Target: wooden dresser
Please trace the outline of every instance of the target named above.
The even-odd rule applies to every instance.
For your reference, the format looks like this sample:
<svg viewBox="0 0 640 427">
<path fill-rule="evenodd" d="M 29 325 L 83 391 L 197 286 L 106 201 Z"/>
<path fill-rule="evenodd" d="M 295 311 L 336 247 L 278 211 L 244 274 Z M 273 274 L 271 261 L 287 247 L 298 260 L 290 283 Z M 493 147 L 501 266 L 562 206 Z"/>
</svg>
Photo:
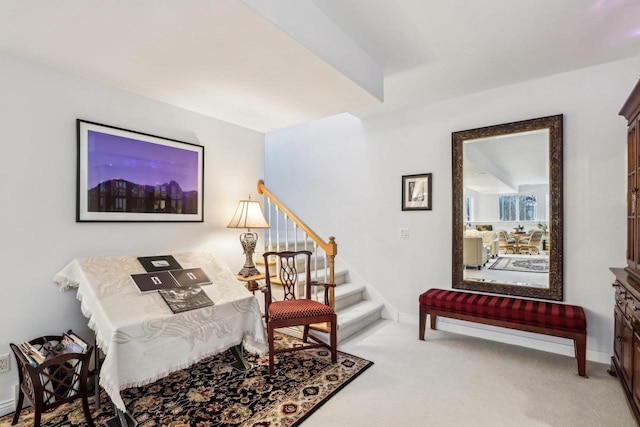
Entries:
<svg viewBox="0 0 640 427">
<path fill-rule="evenodd" d="M 640 81 L 635 87 L 619 113 L 628 120 L 627 149 L 627 243 L 626 251 L 627 267 L 611 269 L 616 279 L 613 285 L 615 289 L 614 328 L 614 353 L 612 359 L 612 368 L 610 373 L 619 377 L 630 407 L 637 422 L 640 426 L 640 226 L 639 198 L 640 176 Z"/>
<path fill-rule="evenodd" d="M 621 268 L 612 268 L 611 271 L 616 275 L 616 280 L 613 285 L 615 289 L 615 298 L 614 319 L 615 323 L 614 342 L 614 353 L 612 359 L 612 368 L 610 373 L 619 377 L 636 421 L 640 424 L 640 298 L 640 283 Z"/>
</svg>

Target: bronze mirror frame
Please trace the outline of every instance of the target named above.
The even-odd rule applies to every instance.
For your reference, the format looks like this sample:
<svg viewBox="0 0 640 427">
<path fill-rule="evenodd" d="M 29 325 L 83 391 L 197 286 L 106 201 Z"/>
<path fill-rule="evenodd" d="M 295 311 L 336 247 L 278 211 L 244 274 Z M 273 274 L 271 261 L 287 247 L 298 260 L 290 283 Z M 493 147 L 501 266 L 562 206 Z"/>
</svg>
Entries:
<svg viewBox="0 0 640 427">
<path fill-rule="evenodd" d="M 452 267 L 453 279 L 453 288 L 510 295 L 562 301 L 563 297 L 563 114 L 462 131 L 452 132 L 452 166 L 453 240 L 453 263 Z M 549 279 L 547 288 L 537 288 L 505 283 L 465 280 L 464 275 L 462 237 L 465 231 L 464 212 L 464 190 L 463 151 L 464 141 L 475 139 L 538 130 L 549 129 L 549 204 L 550 208 L 549 223 L 550 236 Z"/>
</svg>

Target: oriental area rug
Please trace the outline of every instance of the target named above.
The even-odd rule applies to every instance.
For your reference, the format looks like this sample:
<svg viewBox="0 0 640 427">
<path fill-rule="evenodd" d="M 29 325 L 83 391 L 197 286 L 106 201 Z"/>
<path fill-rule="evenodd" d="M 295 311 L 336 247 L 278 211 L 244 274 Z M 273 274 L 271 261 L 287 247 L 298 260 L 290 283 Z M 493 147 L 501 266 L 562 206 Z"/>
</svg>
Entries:
<svg viewBox="0 0 640 427">
<path fill-rule="evenodd" d="M 534 272 L 549 273 L 549 262 L 548 258 L 522 258 L 500 257 L 495 263 L 489 267 L 489 269 L 524 272 Z"/>
<path fill-rule="evenodd" d="M 298 425 L 345 386 L 374 363 L 339 351 L 337 364 L 331 364 L 329 350 L 322 348 L 307 350 L 276 355 L 276 370 L 273 376 L 268 376 L 268 358 L 249 353 L 244 356 L 252 368 L 242 373 L 231 366 L 235 358 L 228 352 L 205 359 L 189 368 L 175 372 L 164 378 L 146 386 L 126 389 L 121 394 L 129 412 L 140 427 L 227 427 L 290 427 Z M 41 426 L 46 427 L 87 426 L 82 410 L 80 399 L 68 404 L 62 405 L 51 412 L 43 414 Z M 102 405 L 96 411 L 93 397 L 89 399 L 95 426 L 106 425 L 106 421 L 114 416 L 113 407 L 103 391 L 101 397 Z M 25 427 L 33 425 L 33 413 L 29 407 L 23 410 L 16 426 Z M 299 345 L 301 341 L 286 335 L 278 334 L 278 347 Z M 0 418 L 0 427 L 10 426 L 13 413 Z"/>
</svg>

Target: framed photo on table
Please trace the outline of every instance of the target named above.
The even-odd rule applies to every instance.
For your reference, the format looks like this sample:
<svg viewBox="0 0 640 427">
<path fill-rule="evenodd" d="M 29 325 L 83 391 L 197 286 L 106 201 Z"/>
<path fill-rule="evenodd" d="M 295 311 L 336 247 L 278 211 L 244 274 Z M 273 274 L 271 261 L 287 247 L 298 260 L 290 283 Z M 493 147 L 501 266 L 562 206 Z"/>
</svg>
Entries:
<svg viewBox="0 0 640 427">
<path fill-rule="evenodd" d="M 132 131 L 77 119 L 77 199 L 76 222 L 203 222 L 203 212 L 204 146 Z"/>
<path fill-rule="evenodd" d="M 402 211 L 415 210 L 432 210 L 432 173 L 427 173 L 423 174 L 406 175 L 402 176 Z"/>
</svg>

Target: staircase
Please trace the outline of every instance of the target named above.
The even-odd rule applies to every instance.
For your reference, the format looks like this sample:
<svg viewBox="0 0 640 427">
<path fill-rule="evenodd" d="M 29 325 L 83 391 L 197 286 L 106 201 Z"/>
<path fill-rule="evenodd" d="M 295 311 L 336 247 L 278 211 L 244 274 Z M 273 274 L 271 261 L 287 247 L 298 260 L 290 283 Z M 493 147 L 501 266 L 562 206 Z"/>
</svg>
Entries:
<svg viewBox="0 0 640 427">
<path fill-rule="evenodd" d="M 381 318 L 381 313 L 384 305 L 369 298 L 366 288 L 363 284 L 351 282 L 347 270 L 338 270 L 335 274 L 335 307 L 338 317 L 338 342 L 342 341 L 354 334 L 364 329 Z"/>
<path fill-rule="evenodd" d="M 364 329 L 381 318 L 384 305 L 371 298 L 364 284 L 352 282 L 347 268 L 341 268 L 340 261 L 336 259 L 337 245 L 332 236 L 327 243 L 321 238 L 279 201 L 264 185 L 264 181 L 258 181 L 258 192 L 266 197 L 266 210 L 271 229 L 265 231 L 265 251 L 300 250 L 308 250 L 313 253 L 312 257 L 312 280 L 321 282 L 337 284 L 330 296 L 330 304 L 336 311 L 338 319 L 338 342 L 342 341 L 354 334 Z M 323 291 L 319 292 L 311 298 L 323 301 L 324 297 Z M 297 329 L 288 332 L 296 336 L 301 336 L 301 332 Z M 299 284 L 304 288 L 304 280 L 300 279 Z M 316 331 L 315 336 L 325 334 Z M 278 297 L 274 288 L 274 297 Z"/>
</svg>

